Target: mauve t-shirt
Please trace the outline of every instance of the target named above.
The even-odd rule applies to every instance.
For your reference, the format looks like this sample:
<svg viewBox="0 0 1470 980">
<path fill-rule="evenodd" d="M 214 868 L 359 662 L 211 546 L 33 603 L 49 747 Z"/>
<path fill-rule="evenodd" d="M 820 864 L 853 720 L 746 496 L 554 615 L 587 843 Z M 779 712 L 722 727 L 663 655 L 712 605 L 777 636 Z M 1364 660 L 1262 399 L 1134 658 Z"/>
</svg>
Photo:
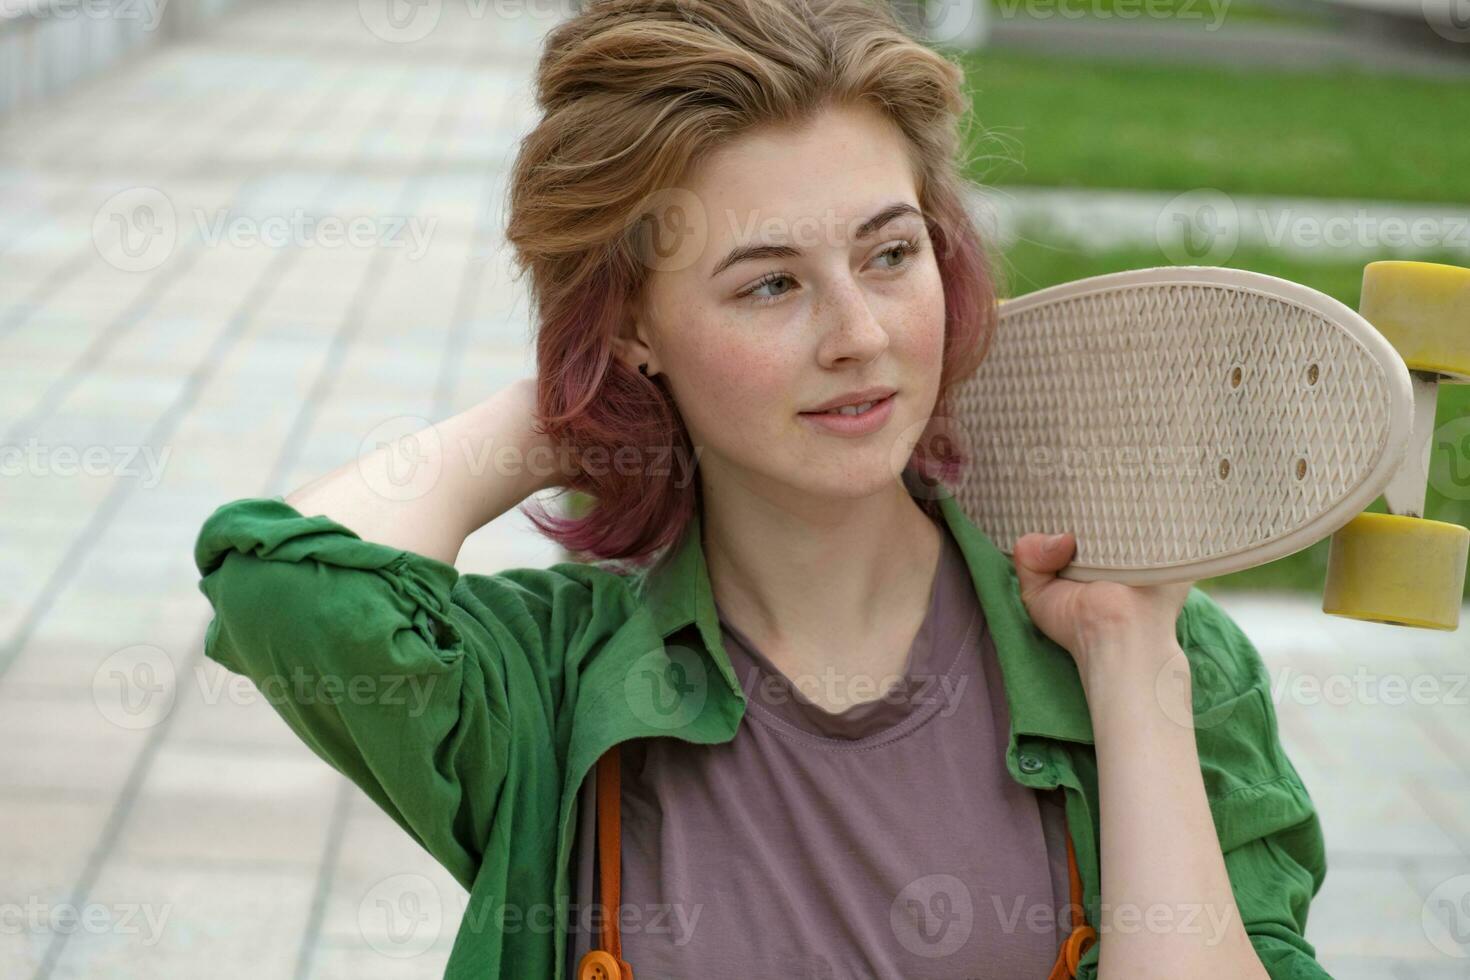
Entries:
<svg viewBox="0 0 1470 980">
<path fill-rule="evenodd" d="M 888 678 L 869 678 L 865 694 L 852 674 L 789 679 L 721 615 L 725 647 L 748 700 L 745 718 L 731 742 L 704 746 L 666 736 L 622 743 L 620 923 L 623 955 L 638 980 L 1021 980 L 1047 977 L 1067 929 L 1068 876 L 1062 792 L 1038 791 L 1014 782 L 1003 765 L 1010 720 L 997 656 L 962 553 L 943 523 L 943 544 L 925 615 L 899 683 L 878 695 Z M 575 848 L 568 977 L 597 939 L 595 768 L 582 785 Z M 864 702 L 832 714 L 802 693 L 828 683 Z"/>
</svg>

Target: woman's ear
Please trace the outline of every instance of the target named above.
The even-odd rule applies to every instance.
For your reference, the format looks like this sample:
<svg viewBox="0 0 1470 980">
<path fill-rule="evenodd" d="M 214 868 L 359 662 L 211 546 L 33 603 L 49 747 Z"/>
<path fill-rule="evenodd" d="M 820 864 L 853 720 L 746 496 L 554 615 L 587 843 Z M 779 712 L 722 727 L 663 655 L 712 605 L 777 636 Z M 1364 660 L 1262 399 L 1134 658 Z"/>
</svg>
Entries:
<svg viewBox="0 0 1470 980">
<path fill-rule="evenodd" d="M 631 311 L 625 319 L 622 331 L 613 341 L 616 356 L 631 370 L 639 371 L 650 377 L 658 372 L 657 358 L 647 340 L 646 322 L 642 315 L 635 311 Z"/>
</svg>

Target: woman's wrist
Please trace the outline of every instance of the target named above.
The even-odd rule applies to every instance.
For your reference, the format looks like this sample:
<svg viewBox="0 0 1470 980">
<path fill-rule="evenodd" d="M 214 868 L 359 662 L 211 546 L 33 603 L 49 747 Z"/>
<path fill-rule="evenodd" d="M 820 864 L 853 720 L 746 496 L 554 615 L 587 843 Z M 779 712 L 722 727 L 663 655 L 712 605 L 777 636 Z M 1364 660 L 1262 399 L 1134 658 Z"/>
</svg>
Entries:
<svg viewBox="0 0 1470 980">
<path fill-rule="evenodd" d="M 442 455 L 443 467 L 441 478 L 454 486 L 451 497 L 459 502 L 466 535 L 494 520 L 533 495 L 564 480 L 551 438 L 536 432 L 536 379 L 524 378 L 512 382 L 472 408 L 435 426 L 434 446 Z"/>
<path fill-rule="evenodd" d="M 1103 638 L 1089 647 L 1085 660 L 1087 668 L 1081 678 L 1091 711 L 1095 716 L 1099 711 L 1118 710 L 1160 709 L 1176 720 L 1189 717 L 1191 698 L 1191 673 L 1188 660 L 1174 635 L 1120 634 Z"/>
</svg>

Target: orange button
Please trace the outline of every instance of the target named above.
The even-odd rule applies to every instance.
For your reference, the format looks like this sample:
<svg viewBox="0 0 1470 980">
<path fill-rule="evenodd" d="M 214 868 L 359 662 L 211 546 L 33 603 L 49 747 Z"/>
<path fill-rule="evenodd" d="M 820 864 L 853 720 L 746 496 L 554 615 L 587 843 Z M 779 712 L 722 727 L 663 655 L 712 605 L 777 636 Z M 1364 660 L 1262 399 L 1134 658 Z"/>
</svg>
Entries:
<svg viewBox="0 0 1470 980">
<path fill-rule="evenodd" d="M 622 973 L 618 960 L 605 950 L 590 950 L 581 960 L 578 965 L 577 980 L 622 980 Z"/>
</svg>

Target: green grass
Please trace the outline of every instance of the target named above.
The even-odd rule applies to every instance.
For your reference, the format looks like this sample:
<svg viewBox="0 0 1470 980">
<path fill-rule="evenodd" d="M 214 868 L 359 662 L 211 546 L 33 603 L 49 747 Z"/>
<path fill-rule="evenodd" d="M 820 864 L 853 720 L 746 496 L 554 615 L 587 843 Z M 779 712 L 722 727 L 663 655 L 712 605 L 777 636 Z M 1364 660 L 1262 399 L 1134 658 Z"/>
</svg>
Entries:
<svg viewBox="0 0 1470 980">
<path fill-rule="evenodd" d="M 1317 27 L 1331 25 L 1332 19 L 1327 16 L 1242 0 L 989 0 L 993 17 L 1004 19 L 1050 20 L 1060 22 L 1074 22 L 1078 20 L 1127 22 L 1140 20 L 1169 19 L 1183 26 L 1214 27 L 1222 23 L 1296 24 Z"/>
<path fill-rule="evenodd" d="M 970 140 L 971 176 L 983 183 L 1168 190 L 1214 187 L 1226 192 L 1456 203 L 1470 200 L 1470 126 L 1457 125 L 1450 107 L 1470 104 L 1470 80 L 1440 80 L 1366 74 L 1347 70 L 1296 72 L 1067 59 L 995 49 L 953 54 L 967 67 L 975 114 Z"/>
<path fill-rule="evenodd" d="M 1109 272 L 1172 264 L 1158 249 L 1136 248 L 1091 252 L 1061 244 L 1043 228 L 1026 228 L 1017 244 L 1006 252 L 1006 295 L 1020 295 L 1051 285 Z M 1278 276 L 1313 287 L 1356 309 L 1358 303 L 1364 262 L 1345 264 L 1301 261 L 1271 250 L 1240 248 L 1226 265 Z M 1199 581 L 1204 590 L 1276 589 L 1320 594 L 1323 585 L 1330 539 L 1323 539 L 1310 547 L 1267 564 Z M 1426 517 L 1470 526 L 1470 486 L 1448 498 L 1431 485 L 1426 498 Z M 1470 417 L 1470 385 L 1442 385 L 1435 424 L 1440 427 L 1456 419 Z M 1424 260 L 1464 266 L 1463 255 L 1426 256 Z M 1440 443 L 1431 452 L 1441 454 L 1457 451 L 1456 447 Z M 1372 512 L 1386 512 L 1381 496 L 1367 509 Z M 1461 446 L 1462 468 L 1470 466 Z"/>
</svg>

